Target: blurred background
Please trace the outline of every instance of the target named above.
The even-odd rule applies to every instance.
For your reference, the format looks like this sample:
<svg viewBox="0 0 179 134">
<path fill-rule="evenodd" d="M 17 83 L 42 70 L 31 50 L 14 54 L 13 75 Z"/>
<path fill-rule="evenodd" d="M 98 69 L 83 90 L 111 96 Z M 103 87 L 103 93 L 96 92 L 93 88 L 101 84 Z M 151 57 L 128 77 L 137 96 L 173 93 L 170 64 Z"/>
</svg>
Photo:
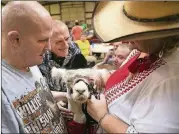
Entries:
<svg viewBox="0 0 179 134">
<path fill-rule="evenodd" d="M 91 26 L 92 13 L 96 3 L 98 2 L 94 1 L 86 1 L 88 2 L 80 1 L 39 1 L 49 12 L 51 15 L 53 19 L 57 19 L 62 21 L 66 23 L 69 28 L 70 31 L 73 26 L 74 26 L 75 20 L 78 20 L 80 24 L 85 23 L 86 23 L 88 28 L 89 28 L 90 30 Z M 2 7 L 9 1 L 4 1 L 2 0 L 1 3 Z"/>
</svg>

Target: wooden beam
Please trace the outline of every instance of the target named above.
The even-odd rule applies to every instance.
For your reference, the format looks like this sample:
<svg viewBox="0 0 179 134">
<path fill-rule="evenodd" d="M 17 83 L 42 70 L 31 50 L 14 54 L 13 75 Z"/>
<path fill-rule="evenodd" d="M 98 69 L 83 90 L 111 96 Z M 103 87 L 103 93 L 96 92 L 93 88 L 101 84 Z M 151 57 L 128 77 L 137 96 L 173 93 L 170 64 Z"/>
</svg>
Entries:
<svg viewBox="0 0 179 134">
<path fill-rule="evenodd" d="M 59 3 L 60 11 L 60 16 L 61 20 L 63 20 L 62 17 L 62 8 L 61 3 Z"/>
<path fill-rule="evenodd" d="M 51 14 L 51 16 L 57 15 L 61 15 L 61 13 L 57 13 L 55 14 Z"/>
<path fill-rule="evenodd" d="M 43 1 L 46 3 L 41 3 L 43 6 L 53 4 L 63 3 L 66 2 L 71 2 L 69 1 Z"/>
<path fill-rule="evenodd" d="M 1 2 L 1 5 L 5 6 L 6 4 L 7 3 Z"/>
</svg>

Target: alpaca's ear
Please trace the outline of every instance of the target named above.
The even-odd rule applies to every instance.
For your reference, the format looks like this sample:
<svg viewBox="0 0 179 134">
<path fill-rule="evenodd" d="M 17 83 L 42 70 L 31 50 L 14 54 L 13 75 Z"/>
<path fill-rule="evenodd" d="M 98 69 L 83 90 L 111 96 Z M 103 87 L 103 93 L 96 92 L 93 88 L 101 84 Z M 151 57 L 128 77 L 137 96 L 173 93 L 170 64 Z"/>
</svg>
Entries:
<svg viewBox="0 0 179 134">
<path fill-rule="evenodd" d="M 69 94 L 73 94 L 73 90 L 70 86 L 69 90 Z"/>
<path fill-rule="evenodd" d="M 60 86 L 60 84 L 62 79 L 63 78 L 59 77 L 55 76 L 57 77 L 52 77 L 52 79 L 51 79 L 54 86 Z"/>
<path fill-rule="evenodd" d="M 64 69 L 53 67 L 51 70 L 51 75 L 52 79 L 54 77 L 61 77 L 65 76 L 66 70 Z"/>
<path fill-rule="evenodd" d="M 70 98 L 71 98 L 71 96 L 73 93 L 73 89 L 71 87 L 67 87 L 67 97 Z"/>
<path fill-rule="evenodd" d="M 44 77 L 42 78 L 40 78 L 40 84 L 44 87 L 42 88 L 46 88 L 49 87 L 47 83 L 47 79 Z"/>
<path fill-rule="evenodd" d="M 66 82 L 67 93 L 70 97 L 73 92 L 73 79 L 72 78 L 68 78 L 68 80 Z"/>
<path fill-rule="evenodd" d="M 76 78 L 73 80 L 73 84 L 80 82 L 78 81 L 83 81 L 88 84 L 90 84 L 89 78 L 86 76 L 82 76 L 78 74 L 74 76 Z"/>
<path fill-rule="evenodd" d="M 40 78 L 40 83 L 43 84 L 41 83 L 46 83 L 46 79 L 44 78 Z"/>
</svg>

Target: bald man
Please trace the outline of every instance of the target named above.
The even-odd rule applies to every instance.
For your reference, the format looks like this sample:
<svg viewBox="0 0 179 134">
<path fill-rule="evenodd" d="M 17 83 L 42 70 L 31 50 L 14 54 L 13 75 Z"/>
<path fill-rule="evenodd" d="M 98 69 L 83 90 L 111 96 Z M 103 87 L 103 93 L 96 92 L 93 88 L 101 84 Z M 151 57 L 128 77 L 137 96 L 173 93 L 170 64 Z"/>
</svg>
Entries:
<svg viewBox="0 0 179 134">
<path fill-rule="evenodd" d="M 41 76 L 37 66 L 42 63 L 44 51 L 49 48 L 49 39 L 51 35 L 52 27 L 52 21 L 51 17 L 48 12 L 38 2 L 32 1 L 12 1 L 7 4 L 2 10 L 2 85 L 1 89 L 2 93 L 2 124 L 1 128 L 3 133 L 67 133 L 66 125 L 64 125 L 64 121 L 50 91 L 43 78 L 42 78 L 40 82 L 33 77 L 34 73 L 29 70 L 29 67 L 33 67 L 37 72 L 35 75 Z M 52 94 L 58 97 L 60 96 L 57 94 Z"/>
<path fill-rule="evenodd" d="M 53 30 L 52 35 L 50 38 L 51 50 L 46 52 L 43 59 L 43 63 L 40 65 L 39 66 L 40 70 L 42 73 L 47 79 L 50 89 L 53 90 L 64 91 L 65 88 L 61 87 L 61 89 L 60 89 L 53 84 L 50 73 L 52 68 L 53 67 L 71 69 L 76 69 L 83 68 L 87 67 L 87 62 L 84 56 L 82 55 L 80 50 L 75 43 L 71 41 L 69 32 L 68 28 L 64 23 L 59 20 L 53 20 L 52 27 Z"/>
</svg>

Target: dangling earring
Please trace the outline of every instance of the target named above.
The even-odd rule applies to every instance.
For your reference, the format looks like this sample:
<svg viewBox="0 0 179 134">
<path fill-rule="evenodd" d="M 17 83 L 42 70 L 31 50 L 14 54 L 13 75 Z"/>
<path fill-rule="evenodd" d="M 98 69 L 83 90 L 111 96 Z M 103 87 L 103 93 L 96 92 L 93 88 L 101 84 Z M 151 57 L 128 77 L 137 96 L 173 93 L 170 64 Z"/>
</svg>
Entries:
<svg viewBox="0 0 179 134">
<path fill-rule="evenodd" d="M 164 50 L 165 46 L 165 44 L 164 44 L 160 52 L 159 53 L 158 57 L 161 58 L 163 57 Z"/>
<path fill-rule="evenodd" d="M 162 58 L 163 54 L 163 50 L 162 49 L 159 53 L 159 58 Z"/>
</svg>

